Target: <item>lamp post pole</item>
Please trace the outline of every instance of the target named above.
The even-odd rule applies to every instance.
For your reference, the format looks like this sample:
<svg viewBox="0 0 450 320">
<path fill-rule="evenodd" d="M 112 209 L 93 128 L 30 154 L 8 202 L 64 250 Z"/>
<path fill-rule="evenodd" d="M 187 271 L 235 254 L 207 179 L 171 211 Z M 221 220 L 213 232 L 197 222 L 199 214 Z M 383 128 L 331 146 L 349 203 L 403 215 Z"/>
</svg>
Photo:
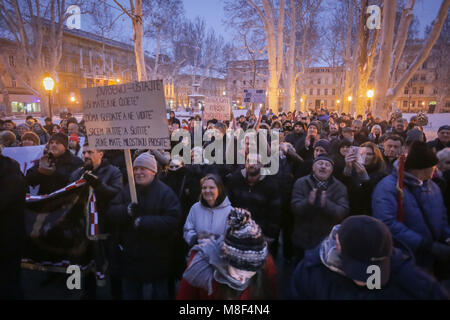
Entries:
<svg viewBox="0 0 450 320">
<path fill-rule="evenodd" d="M 51 90 L 48 90 L 48 100 L 49 112 L 49 116 L 52 120 L 53 116 L 51 101 Z"/>
</svg>

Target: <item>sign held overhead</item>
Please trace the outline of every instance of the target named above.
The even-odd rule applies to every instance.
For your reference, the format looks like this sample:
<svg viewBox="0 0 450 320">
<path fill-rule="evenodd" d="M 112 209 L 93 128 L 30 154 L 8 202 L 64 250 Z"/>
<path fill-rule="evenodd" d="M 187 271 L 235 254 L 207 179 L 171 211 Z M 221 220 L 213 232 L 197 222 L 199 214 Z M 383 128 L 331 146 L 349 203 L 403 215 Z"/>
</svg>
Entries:
<svg viewBox="0 0 450 320">
<path fill-rule="evenodd" d="M 243 102 L 256 103 L 265 103 L 266 99 L 266 95 L 265 90 L 261 89 L 248 89 L 244 90 L 244 98 Z"/>
<path fill-rule="evenodd" d="M 230 120 L 231 107 L 230 98 L 223 96 L 216 96 L 212 97 L 205 97 L 205 105 L 204 109 L 203 118 L 205 120 L 217 119 L 219 121 L 225 121 Z"/>
<path fill-rule="evenodd" d="M 170 149 L 170 139 L 167 124 L 163 80 L 158 80 L 129 83 L 111 86 L 89 88 L 81 89 L 81 101 L 83 106 L 84 118 L 89 144 L 92 148 L 105 150 L 118 149 Z"/>
</svg>

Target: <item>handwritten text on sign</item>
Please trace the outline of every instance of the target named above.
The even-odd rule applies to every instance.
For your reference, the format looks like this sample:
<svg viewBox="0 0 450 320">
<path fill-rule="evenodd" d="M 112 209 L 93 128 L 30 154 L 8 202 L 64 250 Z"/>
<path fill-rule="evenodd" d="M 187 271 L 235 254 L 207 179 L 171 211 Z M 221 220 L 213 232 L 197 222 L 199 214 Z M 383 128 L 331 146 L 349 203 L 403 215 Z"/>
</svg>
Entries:
<svg viewBox="0 0 450 320">
<path fill-rule="evenodd" d="M 205 97 L 205 103 L 204 114 L 203 116 L 204 120 L 216 119 L 222 121 L 230 120 L 230 112 L 231 108 L 230 99 L 226 97 Z"/>
<path fill-rule="evenodd" d="M 98 149 L 163 149 L 170 148 L 170 142 L 165 111 L 164 87 L 162 80 L 138 82 L 112 86 L 81 89 L 81 94 L 88 140 L 91 147 Z"/>
</svg>

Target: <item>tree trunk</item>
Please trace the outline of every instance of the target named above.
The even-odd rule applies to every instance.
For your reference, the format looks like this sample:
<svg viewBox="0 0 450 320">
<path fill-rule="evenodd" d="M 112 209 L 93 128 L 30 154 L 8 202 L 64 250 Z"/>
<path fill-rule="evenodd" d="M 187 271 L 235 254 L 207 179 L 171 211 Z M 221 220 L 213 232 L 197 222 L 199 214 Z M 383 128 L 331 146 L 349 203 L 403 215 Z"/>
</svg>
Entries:
<svg viewBox="0 0 450 320">
<path fill-rule="evenodd" d="M 134 42 L 134 48 L 136 59 L 137 73 L 138 77 L 138 81 L 143 81 L 147 80 L 147 74 L 145 66 L 145 60 L 143 46 L 143 21 L 142 4 L 142 0 L 135 0 L 135 9 L 133 14 L 133 18 L 132 22 L 134 34 L 133 38 Z"/>
<path fill-rule="evenodd" d="M 388 118 L 389 107 L 385 98 L 388 89 L 389 79 L 389 70 L 391 59 L 394 31 L 396 12 L 396 1 L 385 0 L 384 3 L 383 13 L 381 31 L 382 29 L 382 34 L 379 59 L 375 76 L 375 95 L 373 112 L 374 110 L 374 116 L 379 116 L 384 119 Z"/>
<path fill-rule="evenodd" d="M 0 91 L 3 97 L 3 103 L 5 106 L 5 115 L 11 115 L 12 113 L 9 96 L 9 93 L 4 82 L 3 83 L 3 78 L 1 74 L 0 76 Z M 1 113 L 0 114 L 0 116 L 3 116 Z"/>
</svg>

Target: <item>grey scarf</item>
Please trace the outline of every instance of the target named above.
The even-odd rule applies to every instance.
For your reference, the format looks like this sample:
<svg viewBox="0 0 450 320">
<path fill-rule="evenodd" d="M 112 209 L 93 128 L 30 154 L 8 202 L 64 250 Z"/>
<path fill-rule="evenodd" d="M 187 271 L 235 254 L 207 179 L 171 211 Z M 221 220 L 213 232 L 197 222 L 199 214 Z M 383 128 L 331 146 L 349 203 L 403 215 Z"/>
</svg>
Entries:
<svg viewBox="0 0 450 320">
<path fill-rule="evenodd" d="M 216 240 L 208 239 L 192 248 L 189 255 L 194 251 L 197 251 L 196 255 L 184 273 L 182 277 L 194 287 L 204 289 L 210 296 L 213 292 L 212 284 L 214 279 L 219 283 L 224 284 L 237 291 L 243 291 L 248 287 L 249 281 L 243 284 L 230 276 L 227 270 L 228 263 L 225 259 L 221 257 L 221 249 L 223 241 L 223 236 Z"/>
<path fill-rule="evenodd" d="M 341 225 L 337 225 L 333 227 L 333 228 L 329 236 L 324 240 L 322 242 L 320 246 L 320 258 L 323 264 L 331 270 L 344 276 L 345 276 L 345 272 L 341 269 L 341 265 L 342 265 L 340 256 L 337 247 L 336 235 Z"/>
</svg>

